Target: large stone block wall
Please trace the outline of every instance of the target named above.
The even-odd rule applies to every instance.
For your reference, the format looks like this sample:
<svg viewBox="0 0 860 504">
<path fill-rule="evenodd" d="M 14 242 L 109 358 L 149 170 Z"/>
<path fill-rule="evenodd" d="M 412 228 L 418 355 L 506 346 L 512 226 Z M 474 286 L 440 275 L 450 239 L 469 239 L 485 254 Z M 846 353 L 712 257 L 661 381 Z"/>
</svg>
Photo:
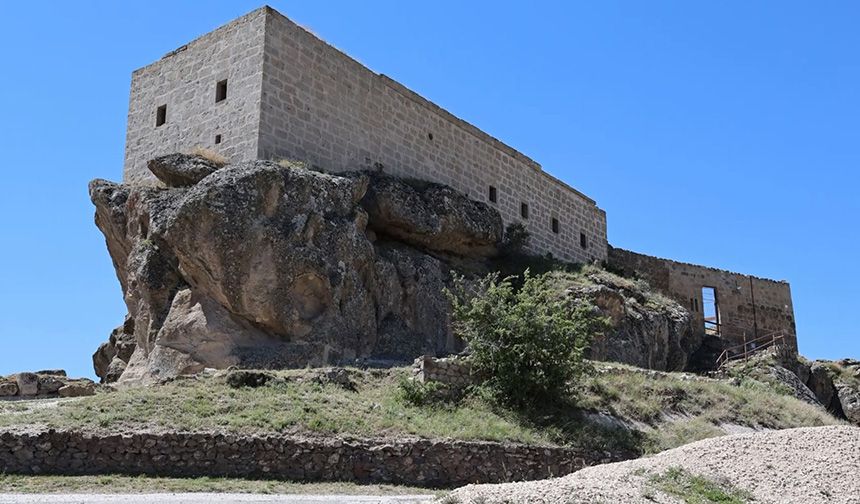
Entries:
<svg viewBox="0 0 860 504">
<path fill-rule="evenodd" d="M 140 474 L 179 477 L 234 477 L 287 479 L 298 481 L 350 481 L 364 483 L 386 483 L 433 487 L 454 487 L 472 483 L 492 483 L 521 480 L 532 480 L 568 474 L 589 465 L 631 458 L 633 454 L 576 451 L 571 449 L 527 446 L 487 442 L 441 441 L 420 439 L 400 440 L 296 438 L 285 436 L 257 437 L 216 434 L 168 433 L 98 434 L 66 431 L 18 432 L 0 432 L 0 473 L 77 475 L 96 474 Z"/>
<path fill-rule="evenodd" d="M 722 327 L 721 336 L 725 341 L 725 346 L 742 345 L 745 339 L 752 340 L 756 335 L 763 336 L 776 331 L 782 331 L 787 338 L 786 344 L 796 352 L 797 348 L 795 322 L 790 287 L 787 282 L 770 280 L 723 270 L 658 258 L 610 247 L 608 260 L 611 266 L 631 275 L 635 274 L 648 280 L 652 287 L 672 298 L 690 311 L 694 327 L 703 334 L 705 325 L 703 309 L 702 288 L 708 286 L 716 289 Z"/>
<path fill-rule="evenodd" d="M 551 252 L 554 256 L 570 261 L 604 260 L 606 256 L 606 215 L 595 202 L 543 171 L 537 163 L 475 127 L 456 117 L 389 78 L 375 73 L 273 10 L 268 10 L 263 77 L 260 154 L 264 158 L 295 158 L 325 168 L 338 170 L 379 169 L 398 176 L 429 180 L 448 185 L 499 210 L 505 223 L 522 222 L 531 233 L 533 252 Z M 489 186 L 497 189 L 497 204 L 489 201 Z M 529 206 L 528 219 L 521 218 L 521 203 Z M 551 230 L 551 218 L 559 219 L 559 233 Z M 580 232 L 586 235 L 586 247 L 580 245 Z"/>
<path fill-rule="evenodd" d="M 146 168 L 147 161 L 157 156 L 177 152 L 187 152 L 198 146 L 217 152 L 232 161 L 254 160 L 257 150 L 265 20 L 265 10 L 257 10 L 195 40 L 170 53 L 158 61 L 135 71 L 132 76 L 127 129 L 124 175 L 124 182 L 153 184 L 157 181 Z M 215 102 L 216 83 L 227 78 L 227 99 Z M 156 109 L 163 104 L 167 106 L 166 123 L 156 127 Z M 221 135 L 221 143 L 215 144 L 215 135 Z"/>
<path fill-rule="evenodd" d="M 155 184 L 155 178 L 146 170 L 146 162 L 158 155 L 204 147 L 234 160 L 293 158 L 333 171 L 376 169 L 395 175 L 445 184 L 498 209 L 505 223 L 522 222 L 532 234 L 531 251 L 551 254 L 565 260 L 579 262 L 606 259 L 606 215 L 595 202 L 542 170 L 536 162 L 387 77 L 375 73 L 266 6 L 197 39 L 152 64 L 133 72 L 128 121 L 124 182 Z M 215 85 L 221 79 L 228 79 L 228 99 L 215 104 Z M 167 104 L 167 123 L 156 128 L 156 108 Z M 497 202 L 489 201 L 490 185 L 496 189 Z M 521 204 L 528 205 L 528 218 L 521 217 Z M 552 219 L 558 219 L 558 233 L 552 230 Z M 215 135 L 221 135 L 221 144 L 215 144 Z"/>
</svg>

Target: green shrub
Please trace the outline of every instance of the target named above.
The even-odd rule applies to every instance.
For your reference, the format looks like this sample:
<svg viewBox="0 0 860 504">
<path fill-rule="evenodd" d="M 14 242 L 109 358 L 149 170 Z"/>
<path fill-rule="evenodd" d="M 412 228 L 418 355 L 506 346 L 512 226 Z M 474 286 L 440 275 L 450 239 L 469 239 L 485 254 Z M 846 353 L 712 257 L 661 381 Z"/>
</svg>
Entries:
<svg viewBox="0 0 860 504">
<path fill-rule="evenodd" d="M 453 290 L 446 291 L 453 305 L 454 329 L 467 343 L 471 351 L 473 371 L 485 378 L 484 386 L 488 388 L 496 399 L 516 407 L 531 406 L 547 400 L 552 400 L 569 391 L 571 383 L 580 376 L 586 367 L 583 355 L 593 335 L 607 327 L 607 320 L 597 315 L 593 306 L 583 303 L 572 305 L 552 289 L 549 275 L 532 276 L 527 269 L 523 276 L 522 287 L 517 290 L 513 285 L 514 276 L 499 280 L 498 274 L 491 274 L 471 286 L 462 278 L 455 279 Z"/>
<path fill-rule="evenodd" d="M 441 395 L 443 386 L 441 384 L 434 382 L 423 383 L 413 379 L 402 378 L 398 384 L 398 399 L 403 402 L 415 406 L 423 406 L 435 401 Z"/>
</svg>

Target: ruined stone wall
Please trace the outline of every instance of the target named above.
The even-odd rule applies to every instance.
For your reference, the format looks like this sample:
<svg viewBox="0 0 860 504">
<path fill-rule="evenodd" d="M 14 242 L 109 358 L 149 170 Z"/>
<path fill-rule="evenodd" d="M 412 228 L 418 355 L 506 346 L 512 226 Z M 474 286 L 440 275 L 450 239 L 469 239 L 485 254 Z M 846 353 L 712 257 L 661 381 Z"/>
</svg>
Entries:
<svg viewBox="0 0 860 504">
<path fill-rule="evenodd" d="M 472 367 L 468 359 L 457 356 L 441 358 L 437 358 L 426 355 L 415 359 L 412 369 L 414 378 L 421 383 L 428 383 L 433 382 L 458 387 L 466 387 L 474 384 L 479 381 L 477 377 L 472 374 Z"/>
<path fill-rule="evenodd" d="M 154 157 L 175 152 L 188 152 L 196 147 L 203 147 L 219 153 L 232 161 L 252 160 L 256 158 L 258 135 L 265 11 L 257 10 L 209 33 L 170 53 L 158 61 L 132 73 L 123 181 L 127 183 L 156 184 L 155 178 L 146 168 L 146 162 Z M 216 83 L 227 79 L 227 98 L 216 103 Z M 166 105 L 166 123 L 156 127 L 157 108 Z M 220 143 L 215 143 L 216 135 L 220 135 Z"/>
<path fill-rule="evenodd" d="M 0 473 L 77 475 L 96 474 L 140 474 L 179 477 L 238 477 L 284 479 L 299 481 L 350 481 L 362 483 L 382 483 L 432 487 L 456 487 L 471 483 L 495 483 L 520 480 L 532 480 L 568 474 L 589 465 L 632 458 L 633 454 L 577 451 L 573 449 L 505 444 L 499 443 L 417 439 L 378 439 L 300 438 L 285 436 L 244 436 L 198 433 L 163 433 L 99 434 L 54 430 L 37 432 L 0 431 Z"/>
<path fill-rule="evenodd" d="M 505 223 L 522 222 L 531 233 L 533 251 L 545 253 L 570 261 L 603 260 L 606 254 L 606 216 L 593 201 L 545 172 L 534 161 L 385 76 L 375 73 L 276 12 L 268 10 L 263 78 L 260 151 L 261 158 L 295 158 L 330 170 L 381 169 L 394 175 L 432 181 L 448 185 L 499 210 Z M 490 185 L 496 188 L 497 202 L 489 201 Z M 528 219 L 521 217 L 522 203 L 528 204 Z M 558 219 L 558 234 L 552 231 L 552 218 Z M 580 244 L 580 233 L 585 233 L 585 247 Z"/>
<path fill-rule="evenodd" d="M 704 320 L 702 288 L 708 286 L 716 289 L 722 327 L 721 336 L 725 341 L 724 346 L 743 344 L 745 333 L 747 340 L 754 339 L 756 331 L 759 337 L 775 331 L 783 331 L 788 338 L 787 345 L 797 351 L 795 322 L 790 287 L 787 282 L 770 280 L 717 269 L 658 258 L 610 247 L 608 261 L 610 266 L 629 275 L 635 274 L 645 279 L 656 289 L 672 298 L 690 311 L 694 328 L 704 334 Z"/>
</svg>

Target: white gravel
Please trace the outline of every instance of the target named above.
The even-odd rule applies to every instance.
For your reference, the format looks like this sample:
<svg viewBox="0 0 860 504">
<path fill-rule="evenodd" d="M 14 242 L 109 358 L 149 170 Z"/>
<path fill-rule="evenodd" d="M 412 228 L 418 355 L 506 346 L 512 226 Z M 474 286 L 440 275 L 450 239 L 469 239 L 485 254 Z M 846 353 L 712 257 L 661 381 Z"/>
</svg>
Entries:
<svg viewBox="0 0 860 504">
<path fill-rule="evenodd" d="M 682 502 L 656 489 L 652 477 L 671 468 L 682 468 L 690 474 L 704 477 L 714 481 L 731 483 L 735 488 L 750 492 L 757 503 L 790 504 L 807 504 L 818 503 L 839 504 L 860 504 L 860 427 L 828 426 L 725 436 L 696 442 L 646 458 L 591 467 L 561 478 L 532 482 L 491 485 L 470 485 L 454 491 L 447 502 L 474 503 L 673 503 Z"/>
</svg>

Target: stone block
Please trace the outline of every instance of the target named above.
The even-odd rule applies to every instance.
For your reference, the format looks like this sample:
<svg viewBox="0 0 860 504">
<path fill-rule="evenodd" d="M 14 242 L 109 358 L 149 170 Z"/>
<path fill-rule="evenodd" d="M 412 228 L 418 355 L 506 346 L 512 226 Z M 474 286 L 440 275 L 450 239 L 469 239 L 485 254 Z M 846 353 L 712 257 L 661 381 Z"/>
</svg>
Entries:
<svg viewBox="0 0 860 504">
<path fill-rule="evenodd" d="M 16 375 L 15 377 L 18 389 L 18 394 L 21 396 L 33 396 L 37 395 L 39 386 L 39 377 L 35 373 L 23 372 Z"/>
</svg>

